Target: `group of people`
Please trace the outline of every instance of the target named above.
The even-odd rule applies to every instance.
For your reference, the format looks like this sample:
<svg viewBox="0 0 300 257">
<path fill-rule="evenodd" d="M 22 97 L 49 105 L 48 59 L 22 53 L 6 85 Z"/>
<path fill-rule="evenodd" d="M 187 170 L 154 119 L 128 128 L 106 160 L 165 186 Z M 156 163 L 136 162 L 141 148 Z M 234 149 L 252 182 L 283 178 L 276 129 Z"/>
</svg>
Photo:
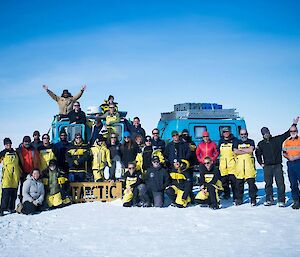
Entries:
<svg viewBox="0 0 300 257">
<path fill-rule="evenodd" d="M 206 205 L 214 209 L 220 209 L 220 199 L 232 199 L 235 205 L 243 205 L 244 197 L 244 183 L 248 184 L 250 202 L 252 206 L 256 205 L 257 188 L 255 182 L 256 174 L 254 154 L 264 171 L 266 199 L 264 206 L 274 205 L 273 192 L 273 178 L 277 183 L 278 207 L 285 207 L 285 187 L 282 166 L 282 154 L 288 161 L 288 176 L 291 186 L 293 202 L 292 209 L 299 209 L 300 153 L 300 141 L 297 128 L 299 117 L 295 119 L 288 131 L 281 135 L 273 137 L 268 128 L 264 127 L 261 131 L 263 138 L 256 147 L 253 140 L 248 138 L 248 133 L 246 129 L 240 129 L 240 139 L 235 138 L 228 127 L 223 128 L 221 137 L 218 146 L 214 141 L 210 140 L 209 131 L 204 131 L 202 135 L 203 141 L 196 146 L 186 128 L 180 133 L 174 130 L 171 134 L 173 140 L 167 144 L 159 137 L 160 131 L 156 127 L 152 131 L 152 135 L 146 135 L 138 117 L 134 118 L 132 123 L 127 121 L 124 137 L 124 143 L 120 143 L 113 124 L 120 121 L 117 104 L 113 96 L 109 96 L 108 100 L 101 105 L 103 112 L 96 115 L 95 122 L 89 142 L 84 142 L 83 137 L 79 132 L 72 142 L 68 142 L 66 130 L 60 131 L 60 142 L 51 144 L 49 134 L 43 134 L 41 141 L 39 131 L 33 132 L 33 140 L 28 136 L 24 136 L 22 142 L 15 151 L 12 147 L 12 141 L 8 138 L 4 139 L 4 150 L 0 152 L 0 161 L 3 162 L 2 175 L 1 216 L 6 211 L 11 213 L 15 212 L 15 205 L 19 189 L 19 198 L 21 203 L 16 210 L 25 214 L 32 214 L 45 209 L 61 207 L 72 203 L 69 194 L 69 183 L 87 181 L 101 182 L 107 180 L 113 183 L 117 180 L 123 181 L 123 206 L 163 207 L 171 204 L 178 207 L 186 207 L 190 204 L 197 204 Z M 85 85 L 77 95 L 73 96 L 65 89 L 60 97 L 53 93 L 47 86 L 42 86 L 59 105 L 59 118 L 69 118 L 70 123 L 86 123 L 86 116 L 80 109 L 79 99 L 85 90 Z M 196 183 L 199 189 L 197 194 L 193 194 L 193 187 Z M 123 170 L 122 174 L 117 174 L 120 166 Z M 193 173 L 200 174 L 195 179 Z"/>
</svg>

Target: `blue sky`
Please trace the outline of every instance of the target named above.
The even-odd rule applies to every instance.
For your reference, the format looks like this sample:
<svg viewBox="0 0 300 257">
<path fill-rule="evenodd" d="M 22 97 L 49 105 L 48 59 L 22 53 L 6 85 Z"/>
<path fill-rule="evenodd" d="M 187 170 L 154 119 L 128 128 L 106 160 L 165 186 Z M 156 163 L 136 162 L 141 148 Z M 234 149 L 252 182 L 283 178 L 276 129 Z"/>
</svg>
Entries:
<svg viewBox="0 0 300 257">
<path fill-rule="evenodd" d="M 122 110 L 127 110 L 130 117 L 139 116 L 143 125 L 148 133 L 156 126 L 162 112 L 171 111 L 175 103 L 194 102 L 217 102 L 228 108 L 235 107 L 246 120 L 250 135 L 257 141 L 260 137 L 260 128 L 267 125 L 274 134 L 285 131 L 295 116 L 299 115 L 300 72 L 300 1 L 265 1 L 231 1 L 229 6 L 227 1 L 132 1 L 0 1 L 0 59 L 0 117 L 1 123 L 0 140 L 9 135 L 17 146 L 24 135 L 31 135 L 36 128 L 43 133 L 48 131 L 52 118 L 58 108 L 42 89 L 43 83 L 59 95 L 65 87 L 75 94 L 84 83 L 89 87 L 80 101 L 84 111 L 89 105 L 98 105 L 110 94 L 114 95 Z"/>
</svg>

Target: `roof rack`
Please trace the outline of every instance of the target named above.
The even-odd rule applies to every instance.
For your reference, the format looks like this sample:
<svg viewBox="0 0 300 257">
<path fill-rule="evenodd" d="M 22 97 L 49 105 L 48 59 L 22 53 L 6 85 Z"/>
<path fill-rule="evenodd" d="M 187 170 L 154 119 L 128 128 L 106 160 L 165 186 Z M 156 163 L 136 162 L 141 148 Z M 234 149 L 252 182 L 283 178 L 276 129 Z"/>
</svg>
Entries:
<svg viewBox="0 0 300 257">
<path fill-rule="evenodd" d="M 222 105 L 217 104 L 203 103 L 185 103 L 181 104 L 178 104 L 174 105 L 174 111 L 170 112 L 161 113 L 161 120 L 185 119 L 235 119 L 239 118 L 239 115 L 237 111 L 236 113 L 236 109 L 222 109 Z"/>
</svg>

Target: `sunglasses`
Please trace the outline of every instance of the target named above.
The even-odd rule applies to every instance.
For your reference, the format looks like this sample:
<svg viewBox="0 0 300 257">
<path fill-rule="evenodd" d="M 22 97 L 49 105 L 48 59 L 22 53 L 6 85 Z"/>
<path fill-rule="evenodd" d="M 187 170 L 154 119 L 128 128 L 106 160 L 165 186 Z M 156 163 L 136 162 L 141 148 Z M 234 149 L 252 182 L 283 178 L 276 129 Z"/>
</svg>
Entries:
<svg viewBox="0 0 300 257">
<path fill-rule="evenodd" d="M 131 170 L 135 169 L 135 167 L 128 167 L 129 170 Z"/>
<path fill-rule="evenodd" d="M 204 165 L 208 165 L 212 163 L 210 162 L 204 162 Z"/>
<path fill-rule="evenodd" d="M 292 130 L 288 131 L 292 133 L 293 132 L 299 132 L 296 130 Z"/>
<path fill-rule="evenodd" d="M 72 105 L 75 107 L 80 107 L 80 105 Z"/>
<path fill-rule="evenodd" d="M 75 139 L 81 139 L 81 137 L 75 137 Z"/>
<path fill-rule="evenodd" d="M 243 133 L 239 135 L 243 136 L 246 136 L 248 134 L 246 133 Z"/>
<path fill-rule="evenodd" d="M 203 136 L 203 138 L 208 138 L 210 136 Z"/>
<path fill-rule="evenodd" d="M 111 139 L 116 139 L 118 137 L 111 137 Z"/>
<path fill-rule="evenodd" d="M 158 135 L 160 133 L 157 132 L 155 132 L 151 134 L 155 135 Z"/>
<path fill-rule="evenodd" d="M 42 140 L 48 139 L 49 141 L 49 138 L 47 137 L 45 137 L 41 139 L 44 139 Z"/>
</svg>

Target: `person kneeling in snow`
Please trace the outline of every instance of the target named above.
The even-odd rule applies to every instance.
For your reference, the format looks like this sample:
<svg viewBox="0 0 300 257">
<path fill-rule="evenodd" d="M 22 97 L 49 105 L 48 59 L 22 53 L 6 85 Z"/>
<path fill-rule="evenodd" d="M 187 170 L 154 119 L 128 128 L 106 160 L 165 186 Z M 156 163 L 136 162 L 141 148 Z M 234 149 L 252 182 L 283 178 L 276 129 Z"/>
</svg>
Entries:
<svg viewBox="0 0 300 257">
<path fill-rule="evenodd" d="M 172 180 L 171 184 L 165 191 L 168 196 L 172 202 L 172 204 L 178 207 L 185 207 L 191 202 L 191 198 L 190 195 L 192 191 L 192 174 L 190 170 L 189 169 L 190 165 L 188 161 L 183 159 L 180 162 L 176 159 L 174 159 L 174 165 L 170 173 L 170 176 Z"/>
<path fill-rule="evenodd" d="M 53 208 L 63 207 L 63 206 L 71 204 L 71 201 L 66 191 L 64 186 L 68 179 L 64 176 L 64 172 L 57 167 L 57 161 L 53 159 L 49 161 L 49 165 L 42 173 L 42 179 L 43 183 L 45 186 L 46 198 L 45 196 L 47 206 L 52 209 Z"/>
<path fill-rule="evenodd" d="M 128 164 L 128 170 L 124 175 L 124 181 L 125 185 L 124 188 L 123 201 L 123 207 L 142 206 L 146 189 L 142 179 L 142 174 L 140 171 L 136 171 L 136 165 L 133 161 Z"/>
<path fill-rule="evenodd" d="M 27 177 L 25 182 L 24 182 L 22 190 L 23 199 L 23 206 L 21 212 L 26 215 L 30 214 L 34 214 L 41 211 L 41 205 L 43 204 L 45 192 L 44 190 L 44 186 L 41 180 L 40 179 L 40 170 L 38 169 L 34 169 Z"/>
<path fill-rule="evenodd" d="M 219 209 L 220 207 L 220 203 L 219 198 L 218 191 L 223 191 L 223 189 L 221 181 L 221 176 L 219 171 L 217 167 L 213 165 L 213 160 L 209 157 L 205 157 L 204 160 L 204 166 L 201 166 L 203 170 L 200 170 L 200 179 L 199 183 L 200 187 L 200 192 L 196 195 L 195 200 L 196 203 L 204 204 L 208 204 L 212 209 Z"/>
</svg>

